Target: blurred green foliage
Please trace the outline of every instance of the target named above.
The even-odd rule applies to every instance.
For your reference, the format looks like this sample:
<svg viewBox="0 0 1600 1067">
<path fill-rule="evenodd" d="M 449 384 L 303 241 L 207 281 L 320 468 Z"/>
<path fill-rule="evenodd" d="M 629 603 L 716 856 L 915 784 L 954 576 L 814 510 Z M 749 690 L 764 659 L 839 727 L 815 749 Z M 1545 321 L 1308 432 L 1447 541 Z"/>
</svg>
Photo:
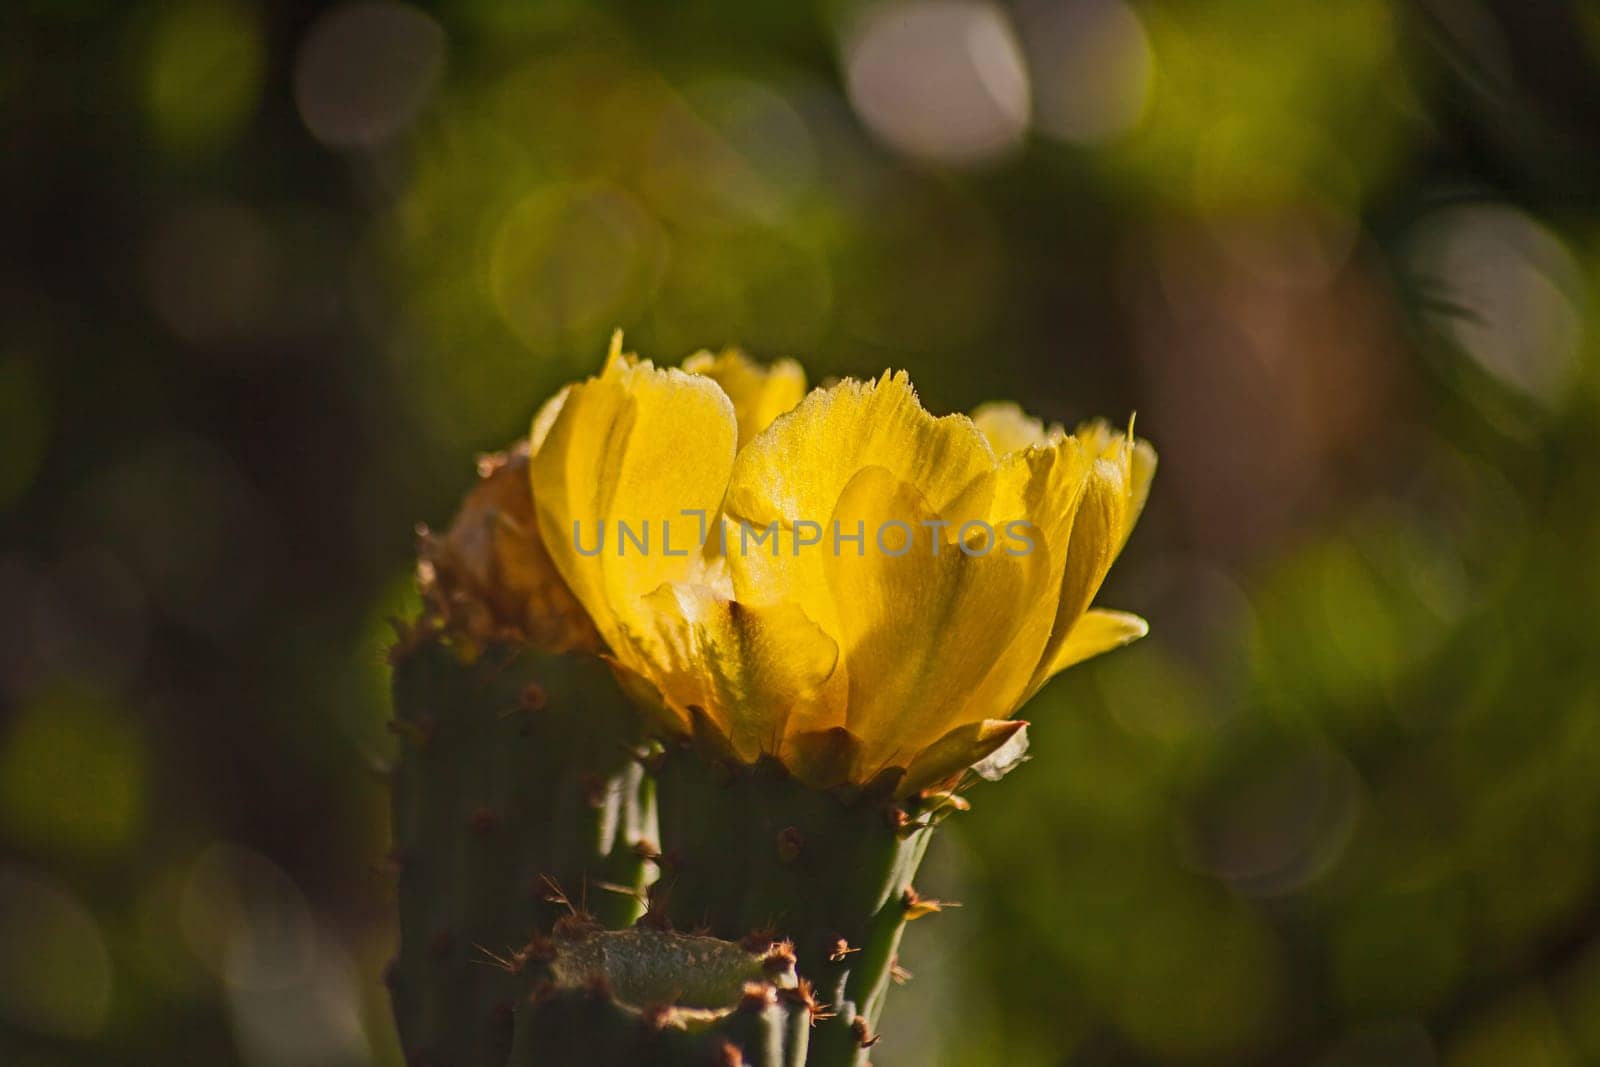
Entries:
<svg viewBox="0 0 1600 1067">
<path fill-rule="evenodd" d="M 7 1063 L 398 1063 L 377 976 L 393 945 L 384 799 L 384 619 L 408 609 L 412 523 L 446 519 L 479 451 L 508 443 L 554 387 L 597 366 L 611 329 L 664 362 L 726 343 L 803 359 L 816 377 L 906 367 L 937 411 L 1009 397 L 1054 420 L 1133 411 L 1163 456 L 1151 506 L 1104 598 L 1152 619 L 1150 639 L 1055 681 L 1029 709 L 1034 760 L 1000 786 L 979 788 L 930 859 L 926 889 L 968 905 L 912 927 L 904 952 L 915 979 L 892 1000 L 877 1064 L 1574 1065 L 1600 1061 L 1600 407 L 1600 21 L 1567 0 L 1291 5 L 1258 0 L 912 0 L 799 4 L 489 3 L 23 0 L 0 39 L 0 249 L 0 603 L 0 1059 Z"/>
</svg>

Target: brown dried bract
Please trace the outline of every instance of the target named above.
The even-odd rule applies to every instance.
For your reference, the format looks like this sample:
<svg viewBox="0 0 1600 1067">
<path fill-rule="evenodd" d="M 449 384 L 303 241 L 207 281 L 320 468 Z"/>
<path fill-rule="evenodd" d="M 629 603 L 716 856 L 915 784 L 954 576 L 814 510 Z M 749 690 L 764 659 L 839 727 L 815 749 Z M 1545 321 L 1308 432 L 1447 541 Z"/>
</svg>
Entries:
<svg viewBox="0 0 1600 1067">
<path fill-rule="evenodd" d="M 423 621 L 481 645 L 505 641 L 523 642 L 548 651 L 598 650 L 600 643 L 591 621 L 560 577 L 538 531 L 526 441 L 512 449 L 480 459 L 478 484 L 468 493 L 450 526 L 441 534 L 418 528 L 418 578 L 426 608 Z M 397 650 L 409 645 L 403 634 Z"/>
</svg>

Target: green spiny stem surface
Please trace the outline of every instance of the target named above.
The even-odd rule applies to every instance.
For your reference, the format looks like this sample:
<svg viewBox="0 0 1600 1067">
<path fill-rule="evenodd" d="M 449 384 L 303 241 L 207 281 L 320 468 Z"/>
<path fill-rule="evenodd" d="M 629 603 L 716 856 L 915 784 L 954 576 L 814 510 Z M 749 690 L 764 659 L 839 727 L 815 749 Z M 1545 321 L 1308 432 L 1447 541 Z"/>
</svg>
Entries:
<svg viewBox="0 0 1600 1067">
<path fill-rule="evenodd" d="M 516 1015 L 514 1044 L 509 1062 L 513 1067 L 799 1067 L 805 1063 L 811 1016 L 806 998 L 797 995 L 792 956 L 782 951 L 753 952 L 729 941 L 639 927 L 629 931 L 588 932 L 541 942 L 539 954 L 549 958 L 545 976 Z"/>
<path fill-rule="evenodd" d="M 393 858 L 397 867 L 401 944 L 387 980 L 403 1048 L 411 1062 L 439 1067 L 502 1067 L 513 1045 L 513 1009 L 525 991 L 523 985 L 491 962 L 551 925 L 566 910 L 552 900 L 560 890 L 607 925 L 622 926 L 636 917 L 646 871 L 642 857 L 655 837 L 651 789 L 631 749 L 641 727 L 637 716 L 602 662 L 589 658 L 492 647 L 468 663 L 448 643 L 430 636 L 400 651 L 395 658 L 393 699 L 402 755 L 392 780 Z"/>
<path fill-rule="evenodd" d="M 812 789 L 792 779 L 775 760 L 734 768 L 707 759 L 689 746 L 674 745 L 659 756 L 657 772 L 663 859 L 653 903 L 682 928 L 705 928 L 718 937 L 738 938 L 759 930 L 794 942 L 800 976 L 814 984 L 816 998 L 835 1014 L 818 1022 L 811 1037 L 810 1067 L 863 1064 L 906 919 L 913 912 L 911 882 L 931 836 L 934 815 L 917 810 L 916 802 L 897 802 Z"/>
</svg>

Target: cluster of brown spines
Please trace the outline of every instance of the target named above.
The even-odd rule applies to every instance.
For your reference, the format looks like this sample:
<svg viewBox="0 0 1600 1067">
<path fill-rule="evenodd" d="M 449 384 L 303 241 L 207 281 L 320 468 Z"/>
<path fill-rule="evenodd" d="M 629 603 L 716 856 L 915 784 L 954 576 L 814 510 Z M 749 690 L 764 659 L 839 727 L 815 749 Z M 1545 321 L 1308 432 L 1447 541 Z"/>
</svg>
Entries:
<svg viewBox="0 0 1600 1067">
<path fill-rule="evenodd" d="M 806 1011 L 813 1023 L 832 1016 L 827 1005 L 817 1001 L 812 983 L 807 979 L 796 974 L 797 956 L 792 943 L 786 940 L 772 941 L 767 931 L 754 931 L 743 940 L 747 947 L 763 937 L 767 937 L 767 946 L 763 960 L 763 969 L 775 979 L 780 976 L 793 978 L 793 984 L 786 983 L 775 990 L 775 996 Z"/>
<path fill-rule="evenodd" d="M 905 920 L 909 922 L 932 914 L 936 914 L 948 908 L 959 907 L 958 902 L 944 901 L 922 895 L 913 887 L 908 887 L 902 896 L 901 900 L 905 913 Z"/>
</svg>

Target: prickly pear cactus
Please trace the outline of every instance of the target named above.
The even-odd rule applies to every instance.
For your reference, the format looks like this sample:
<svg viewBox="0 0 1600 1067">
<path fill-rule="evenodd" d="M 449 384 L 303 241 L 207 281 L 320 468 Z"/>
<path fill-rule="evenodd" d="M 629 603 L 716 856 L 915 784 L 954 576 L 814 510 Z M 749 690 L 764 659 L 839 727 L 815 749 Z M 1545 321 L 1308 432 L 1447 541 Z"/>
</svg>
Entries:
<svg viewBox="0 0 1600 1067">
<path fill-rule="evenodd" d="M 403 643 L 395 675 L 398 732 L 410 743 L 394 787 L 403 947 L 393 973 L 395 1013 L 412 1060 L 447 1065 L 753 1064 L 762 1067 L 861 1067 L 868 1057 L 906 923 L 941 908 L 911 885 L 937 821 L 966 804 L 957 794 L 976 778 L 995 780 L 1026 758 L 1026 723 L 1012 716 L 1055 672 L 1144 635 L 1142 618 L 1089 606 L 1142 508 L 1156 459 L 1148 444 L 1097 421 L 1070 435 L 1002 404 L 967 419 L 929 415 L 903 373 L 806 391 L 803 371 L 790 360 L 765 369 L 733 351 L 667 370 L 623 352 L 618 334 L 598 375 L 562 390 L 539 410 L 526 441 L 479 464 L 480 479 L 443 535 L 422 532 L 418 572 L 431 631 Z M 1026 524 L 1050 550 L 1031 559 L 983 559 L 963 527 L 958 546 L 933 501 Z M 842 554 L 837 519 L 832 558 L 801 562 L 801 529 L 830 514 L 882 520 L 876 556 Z M 672 550 L 664 524 L 652 556 L 646 524 L 627 550 L 622 531 L 669 514 L 700 516 L 700 551 Z M 773 535 L 771 558 L 735 560 L 723 532 L 758 521 Z M 882 525 L 920 519 L 899 554 L 882 544 Z M 611 934 L 644 900 L 644 927 Z M 793 554 L 777 554 L 779 527 L 794 533 Z M 603 529 L 616 523 L 615 554 L 603 550 Z M 584 526 L 601 534 L 592 552 L 579 543 Z M 640 749 L 646 719 L 657 736 Z"/>
<path fill-rule="evenodd" d="M 571 902 L 607 925 L 623 926 L 636 916 L 654 836 L 650 790 L 634 750 L 639 720 L 598 658 L 493 646 L 463 662 L 463 654 L 442 637 L 424 634 L 394 655 L 394 728 L 403 744 L 392 787 L 393 855 L 398 874 L 401 944 L 387 978 L 403 1048 L 412 1062 L 452 1067 L 505 1064 L 513 1045 L 513 1017 L 527 990 L 493 962 L 534 935 L 551 929 Z"/>
</svg>

